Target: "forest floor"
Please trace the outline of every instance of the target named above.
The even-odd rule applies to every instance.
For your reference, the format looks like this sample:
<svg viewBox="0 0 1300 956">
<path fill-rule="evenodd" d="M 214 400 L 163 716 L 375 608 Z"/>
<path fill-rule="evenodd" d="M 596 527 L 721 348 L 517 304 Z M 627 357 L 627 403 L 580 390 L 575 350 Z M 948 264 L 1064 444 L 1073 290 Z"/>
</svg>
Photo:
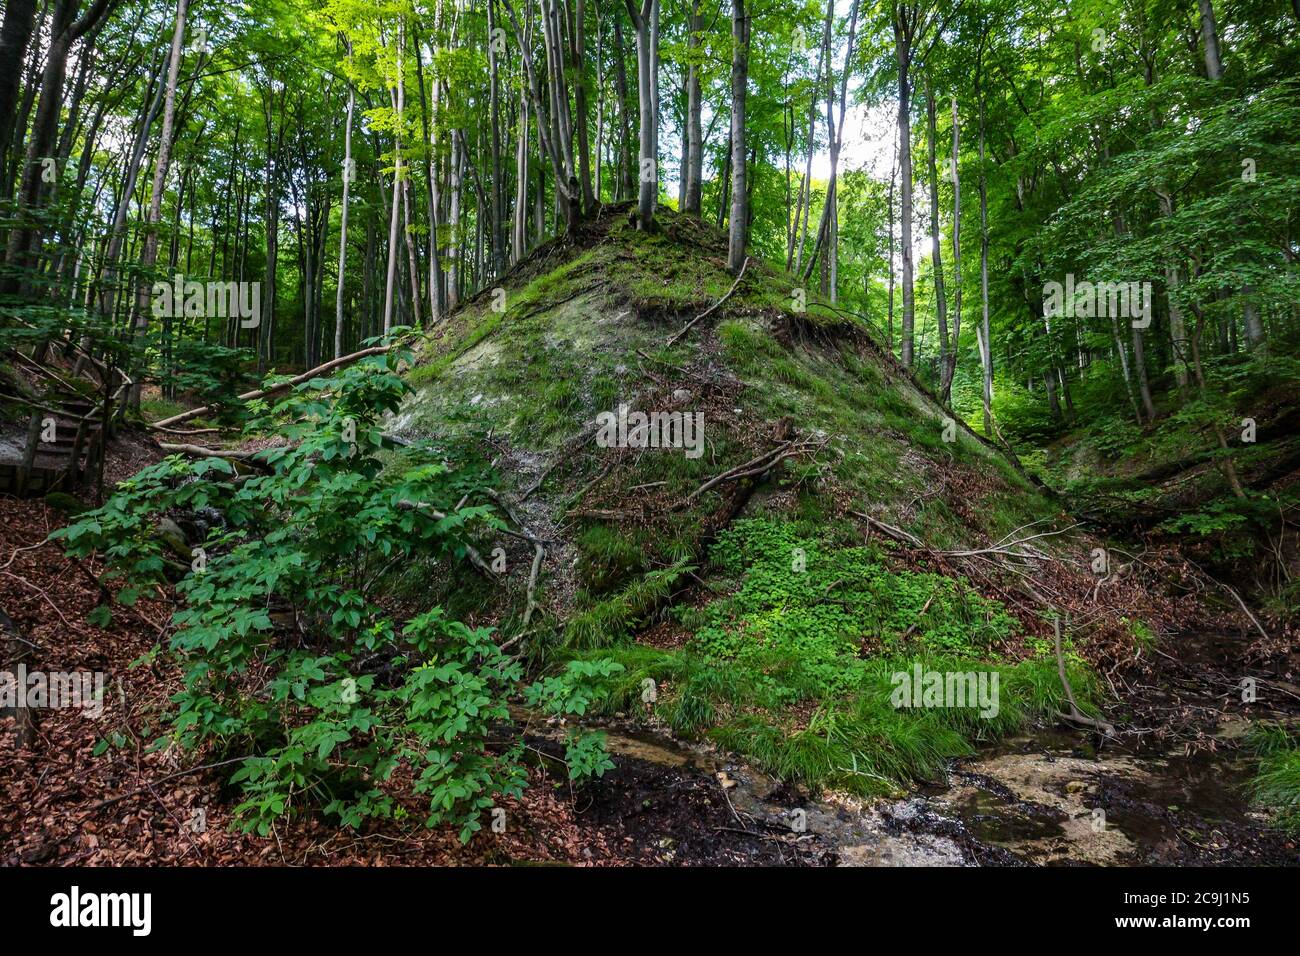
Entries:
<svg viewBox="0 0 1300 956">
<path fill-rule="evenodd" d="M 45 540 L 67 517 L 43 502 L 0 498 L 0 598 L 29 643 L 28 670 L 103 672 L 110 675 L 100 718 L 73 709 L 41 711 L 34 748 L 15 749 L 12 717 L 0 718 L 0 865 L 423 865 L 560 864 L 564 865 L 673 864 L 777 864 L 804 859 L 793 834 L 789 851 L 764 835 L 737 832 L 721 790 L 713 776 L 630 758 L 577 795 L 554 769 L 561 746 L 543 732 L 525 735 L 535 763 L 522 800 L 505 800 L 505 833 L 484 832 L 464 847 L 451 829 L 390 822 L 350 832 L 306 815 L 264 837 L 231 827 L 233 803 L 223 789 L 221 767 L 205 767 L 204 758 L 147 748 L 160 733 L 168 696 L 181 688 L 180 670 L 155 653 L 171 612 L 171 595 L 162 592 L 143 597 L 104 629 L 86 620 L 101 598 L 93 577 L 103 570 L 94 562 L 79 563 Z M 133 470 L 146 462 L 121 460 L 139 452 L 128 442 L 118 463 Z"/>
<path fill-rule="evenodd" d="M 1300 863 L 1300 847 L 1250 809 L 1244 788 L 1253 764 L 1238 745 L 1251 722 L 1293 722 L 1300 713 L 1294 635 L 1266 646 L 1257 637 L 1216 635 L 1167 641 L 1112 678 L 1117 696 L 1107 716 L 1130 729 L 1115 743 L 1081 730 L 1038 728 L 955 763 L 946 779 L 883 800 L 865 801 L 832 793 L 815 794 L 775 780 L 710 745 L 689 744 L 627 722 L 605 721 L 615 769 L 575 792 L 564 779 L 559 728 L 543 724 L 501 729 L 525 733 L 531 782 L 521 800 L 505 801 L 505 832 L 485 831 L 464 847 L 449 828 L 425 829 L 414 816 L 349 832 L 306 814 L 262 837 L 232 827 L 232 801 L 216 757 L 147 749 L 162 730 L 167 697 L 181 687 L 179 670 L 155 650 L 166 631 L 172 595 L 159 590 L 100 629 L 86 619 L 101 599 L 95 563 L 71 560 L 45 538 L 67 517 L 43 502 L 0 499 L 0 598 L 29 642 L 28 669 L 102 671 L 110 676 L 100 719 L 67 709 L 42 711 L 35 748 L 14 749 L 10 718 L 0 719 L 0 865 L 120 865 L 916 865 Z M 121 442 L 108 471 L 121 478 L 149 461 L 149 442 Z M 1260 703 L 1241 705 L 1234 688 L 1244 673 L 1260 679 Z M 1095 807 L 1105 807 L 1104 826 L 1096 826 Z"/>
</svg>

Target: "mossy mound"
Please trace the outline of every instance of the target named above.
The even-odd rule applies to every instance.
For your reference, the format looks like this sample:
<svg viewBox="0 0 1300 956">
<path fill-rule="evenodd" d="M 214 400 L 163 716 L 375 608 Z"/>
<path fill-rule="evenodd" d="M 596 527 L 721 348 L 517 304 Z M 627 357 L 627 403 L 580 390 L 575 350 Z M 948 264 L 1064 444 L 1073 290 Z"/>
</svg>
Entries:
<svg viewBox="0 0 1300 956">
<path fill-rule="evenodd" d="M 960 579 L 906 570 L 891 559 L 888 534 L 912 535 L 934 548 L 977 546 L 1056 515 L 1057 508 L 1012 462 L 947 412 L 874 342 L 871 321 L 816 299 L 787 274 L 751 259 L 739 281 L 725 270 L 726 237 L 699 221 L 663 209 L 654 232 L 636 232 L 622 206 L 613 206 L 569 240 L 548 243 L 432 332 L 408 377 L 416 389 L 391 426 L 406 439 L 449 443 L 487 463 L 512 520 L 546 543 L 531 612 L 525 597 L 536 551 L 516 536 L 481 543 L 503 561 L 505 586 L 443 582 L 438 597 L 481 620 L 487 614 L 539 662 L 578 656 L 615 656 L 626 664 L 602 707 L 623 712 L 639 701 L 640 682 L 655 680 L 658 714 L 681 733 L 705 733 L 792 777 L 860 789 L 930 771 L 983 733 L 1003 732 L 1057 705 L 1054 670 L 1003 607 Z M 915 661 L 1035 670 L 1002 684 L 1032 688 L 993 727 L 969 716 L 899 715 L 888 710 L 889 669 Z M 695 447 L 610 447 L 600 426 L 622 405 L 634 411 L 699 415 L 704 439 Z M 679 331 L 710 308 L 710 313 L 673 342 Z"/>
</svg>

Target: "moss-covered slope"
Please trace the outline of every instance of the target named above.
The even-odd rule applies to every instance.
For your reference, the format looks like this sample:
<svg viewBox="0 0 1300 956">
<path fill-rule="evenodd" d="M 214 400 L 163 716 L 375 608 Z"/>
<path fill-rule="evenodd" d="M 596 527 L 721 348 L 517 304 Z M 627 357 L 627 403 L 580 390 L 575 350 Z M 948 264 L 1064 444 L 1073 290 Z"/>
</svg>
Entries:
<svg viewBox="0 0 1300 956">
<path fill-rule="evenodd" d="M 480 544 L 484 562 L 497 558 L 498 580 L 443 582 L 440 597 L 480 620 L 487 615 L 537 661 L 612 655 L 627 667 L 602 704 L 607 711 L 636 709 L 685 733 L 704 733 L 792 776 L 862 789 L 929 771 L 981 734 L 1005 731 L 1033 711 L 1058 705 L 1054 667 L 1003 606 L 959 578 L 901 565 L 890 549 L 908 535 L 937 549 L 981 546 L 1056 515 L 1056 508 L 1007 458 L 952 418 L 874 343 L 871 322 L 821 302 L 787 274 L 751 259 L 739 282 L 725 270 L 725 239 L 712 227 L 665 210 L 654 233 L 637 233 L 622 207 L 609 207 L 573 241 L 550 243 L 451 316 L 428 340 L 409 375 L 416 389 L 391 426 L 406 439 L 447 442 L 487 464 L 510 523 L 538 540 L 508 534 Z M 916 662 L 1020 669 L 1001 685 L 1014 691 L 993 724 L 961 712 L 902 714 L 888 706 L 891 672 Z M 608 447 L 599 417 L 624 405 L 636 411 L 699 414 L 704 441 L 695 448 Z M 668 344 L 690 321 L 712 308 L 689 332 Z"/>
</svg>

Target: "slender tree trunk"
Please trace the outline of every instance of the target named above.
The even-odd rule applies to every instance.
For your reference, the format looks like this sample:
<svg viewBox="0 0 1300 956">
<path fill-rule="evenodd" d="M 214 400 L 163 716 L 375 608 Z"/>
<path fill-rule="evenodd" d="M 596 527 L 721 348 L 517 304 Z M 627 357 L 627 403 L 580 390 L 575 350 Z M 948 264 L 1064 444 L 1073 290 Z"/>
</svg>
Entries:
<svg viewBox="0 0 1300 956">
<path fill-rule="evenodd" d="M 491 187 L 490 233 L 492 273 L 499 276 L 505 270 L 505 255 L 503 225 L 504 216 L 502 183 L 503 173 L 502 160 L 498 52 L 496 10 L 495 0 L 488 0 L 487 7 L 489 36 L 488 47 L 492 182 Z"/>
<path fill-rule="evenodd" d="M 626 6 L 636 32 L 636 45 L 638 68 L 638 95 L 640 128 L 638 162 L 638 202 L 637 225 L 639 230 L 651 229 L 658 195 L 658 153 L 657 140 L 658 118 L 656 96 L 658 62 L 654 34 L 654 23 L 658 15 L 658 0 L 642 0 L 639 11 L 632 0 L 625 0 Z"/>
<path fill-rule="evenodd" d="M 447 269 L 448 279 L 448 290 L 447 297 L 449 310 L 456 310 L 460 301 L 460 286 L 462 269 L 461 252 L 461 211 L 463 192 L 464 153 L 462 138 L 453 134 L 449 171 L 449 208 L 448 221 L 450 236 L 449 241 L 451 250 Z"/>
<path fill-rule="evenodd" d="M 401 207 L 402 179 L 401 135 L 394 140 L 395 161 L 389 224 L 388 251 L 383 322 L 383 331 L 386 335 L 393 326 L 394 302 L 397 284 L 398 228 Z M 395 96 L 399 114 L 404 101 L 404 85 L 402 76 L 404 31 L 399 21 L 398 35 L 396 91 Z"/>
<path fill-rule="evenodd" d="M 802 217 L 797 251 L 794 260 L 794 271 L 796 275 L 804 274 L 803 265 L 812 199 L 812 184 L 811 171 L 813 155 L 815 148 L 815 128 L 819 95 L 823 71 L 829 76 L 830 67 L 831 36 L 833 21 L 833 2 L 828 4 L 819 56 L 818 66 L 810 98 L 808 122 L 807 152 L 799 205 L 796 216 L 797 221 Z"/>
<path fill-rule="evenodd" d="M 429 234 L 428 249 L 429 262 L 428 289 L 430 323 L 437 324 L 446 313 L 446 301 L 439 240 L 440 206 L 439 164 L 437 156 L 436 115 L 439 102 L 440 83 L 435 81 L 430 95 L 426 95 L 423 65 L 423 52 L 418 35 L 415 39 L 417 80 L 420 95 L 421 117 L 425 143 L 426 207 Z M 435 120 L 431 129 L 429 103 L 431 95 Z"/>
<path fill-rule="evenodd" d="M 7 169 L 9 147 L 14 132 L 20 83 L 23 73 L 23 66 L 29 42 L 34 30 L 37 0 L 7 0 L 3 24 L 0 28 L 0 171 Z"/>
<path fill-rule="evenodd" d="M 73 45 L 98 24 L 110 6 L 111 0 L 97 0 L 79 20 L 75 18 L 81 0 L 57 0 L 50 22 L 50 42 L 40 85 L 40 96 L 24 156 L 18 205 L 24 217 L 35 217 L 49 193 L 45 163 L 56 160 L 56 147 L 68 56 Z M 40 248 L 44 231 L 41 226 L 29 221 L 10 232 L 5 262 L 12 270 L 33 269 L 33 256 Z M 24 278 L 17 271 L 0 281 L 0 292 L 16 292 Z"/>
<path fill-rule="evenodd" d="M 175 118 L 175 96 L 179 73 L 188 4 L 188 0 L 178 0 L 169 63 L 159 147 L 155 167 L 148 218 L 144 224 L 145 236 L 133 334 L 138 348 L 142 346 L 150 314 L 149 275 L 156 263 L 158 244 L 158 229 L 170 157 Z M 132 407 L 139 408 L 141 383 L 138 377 L 129 399 Z"/>
<path fill-rule="evenodd" d="M 1219 467 L 1228 483 L 1233 495 L 1240 500 L 1247 497 L 1239 478 L 1223 427 L 1216 419 L 1213 424 L 1213 428 L 1218 446 L 1223 453 L 1218 462 Z M 1203 401 L 1208 401 L 1208 393 L 1200 354 L 1199 341 L 1205 320 L 1201 316 L 1190 339 L 1192 364 L 1198 388 Z"/>
<path fill-rule="evenodd" d="M 685 199 L 682 212 L 697 216 L 701 215 L 703 150 L 701 117 L 702 102 L 700 66 L 696 61 L 699 55 L 703 22 L 700 12 L 702 0 L 691 0 L 688 42 L 688 52 L 691 57 L 687 75 Z"/>
<path fill-rule="evenodd" d="M 976 83 L 979 92 L 979 149 L 980 171 L 978 182 L 980 205 L 980 226 L 981 236 L 980 269 L 981 299 L 980 346 L 983 384 L 982 399 L 985 435 L 991 437 L 993 433 L 993 425 L 991 405 L 993 398 L 993 376 L 988 285 L 988 264 L 989 242 L 985 156 L 985 140 L 984 95 L 982 85 Z"/>
<path fill-rule="evenodd" d="M 847 82 L 853 53 L 859 5 L 858 0 L 854 0 L 851 10 L 844 69 L 842 74 L 839 93 L 839 116 L 836 122 L 833 113 L 835 100 L 832 69 L 829 48 L 826 53 L 828 147 L 830 156 L 831 170 L 817 243 L 823 244 L 824 265 L 822 275 L 822 286 L 832 303 L 838 302 L 838 164 L 842 141 L 847 102 Z M 828 5 L 828 20 L 833 18 L 834 4 L 833 0 Z M 810 276 L 814 264 L 811 260 L 808 267 Z"/>
<path fill-rule="evenodd" d="M 1219 47 L 1218 30 L 1212 0 L 1198 0 L 1199 11 L 1200 31 L 1204 48 L 1204 56 L 1208 79 L 1214 81 L 1220 80 L 1223 74 L 1223 70 Z"/>
<path fill-rule="evenodd" d="M 351 181 L 354 176 L 354 162 L 352 156 L 352 134 L 355 103 L 355 90 L 348 79 L 348 100 L 345 127 L 345 155 L 343 173 L 342 198 L 335 310 L 334 357 L 339 359 L 343 355 L 345 283 L 347 254 L 349 195 Z M 348 59 L 350 65 L 352 53 L 351 41 L 347 41 Z"/>
<path fill-rule="evenodd" d="M 936 162 L 936 106 L 931 82 L 927 71 L 924 81 L 927 121 L 927 152 L 930 192 L 929 200 L 933 274 L 935 290 L 935 307 L 938 332 L 941 380 L 948 365 L 949 341 L 946 294 L 942 254 L 942 247 L 938 208 L 939 181 Z"/>
<path fill-rule="evenodd" d="M 893 348 L 895 298 L 895 191 L 898 173 L 897 141 L 895 138 L 893 161 L 891 165 L 891 176 L 887 202 L 888 236 L 888 287 L 887 310 L 887 350 L 892 356 Z"/>
<path fill-rule="evenodd" d="M 900 230 L 902 297 L 902 327 L 901 362 L 905 368 L 911 368 L 914 358 L 914 328 L 915 324 L 912 247 L 912 214 L 913 205 L 910 106 L 910 42 L 903 25 L 896 18 L 894 26 L 898 71 L 898 113 L 901 190 Z"/>
<path fill-rule="evenodd" d="M 526 90 L 521 87 L 518 114 L 518 131 L 516 139 L 516 191 L 514 207 L 512 250 L 512 265 L 521 261 L 528 251 L 528 186 L 530 178 L 528 145 L 530 124 L 529 98 Z M 521 84 L 527 80 L 521 77 Z"/>
<path fill-rule="evenodd" d="M 527 79 L 526 85 L 533 102 L 542 154 L 549 159 L 555 178 L 556 200 L 563 214 L 566 230 L 572 233 L 580 221 L 581 193 L 574 167 L 571 121 L 564 81 L 564 59 L 560 36 L 560 24 L 556 6 L 557 0 L 542 0 L 543 39 L 548 65 L 549 113 L 543 104 L 541 85 L 533 61 L 529 41 L 509 0 L 502 0 L 513 25 Z"/>
<path fill-rule="evenodd" d="M 574 78 L 574 101 L 576 113 L 578 164 L 584 211 L 589 215 L 593 213 L 597 205 L 597 199 L 593 190 L 588 125 L 589 111 L 586 86 L 585 0 L 571 0 L 574 24 L 570 32 L 571 62 Z"/>
<path fill-rule="evenodd" d="M 745 141 L 746 105 L 750 24 L 745 8 L 745 0 L 732 0 L 732 40 L 733 44 L 731 74 L 732 113 L 731 122 L 731 164 L 732 174 L 728 256 L 728 268 L 734 274 L 738 274 L 744 264 L 749 222 Z"/>
<path fill-rule="evenodd" d="M 960 146 L 960 128 L 957 98 L 952 96 L 952 141 L 951 176 L 953 187 L 953 210 L 952 233 L 954 284 L 952 345 L 944 371 L 941 389 L 941 399 L 946 404 L 951 404 L 951 390 L 959 357 L 962 298 L 962 275 L 960 237 L 961 210 L 960 201 L 959 154 Z"/>
<path fill-rule="evenodd" d="M 630 118 L 631 112 L 626 65 L 626 53 L 621 21 L 617 12 L 613 13 L 615 44 L 615 81 L 619 105 L 620 135 L 619 158 L 617 166 L 616 198 L 620 200 L 628 198 L 634 193 L 633 155 Z"/>
</svg>

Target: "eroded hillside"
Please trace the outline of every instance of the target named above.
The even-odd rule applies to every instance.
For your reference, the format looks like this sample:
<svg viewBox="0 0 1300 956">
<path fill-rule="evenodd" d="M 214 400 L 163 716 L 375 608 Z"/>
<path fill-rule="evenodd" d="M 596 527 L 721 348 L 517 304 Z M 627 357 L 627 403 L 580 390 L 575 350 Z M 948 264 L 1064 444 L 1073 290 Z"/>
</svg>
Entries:
<svg viewBox="0 0 1300 956">
<path fill-rule="evenodd" d="M 614 658 L 626 668 L 610 680 L 600 709 L 665 722 L 680 734 L 709 736 L 788 776 L 867 791 L 931 771 L 976 738 L 996 735 L 1066 706 L 1047 621 L 1085 596 L 1101 609 L 1085 633 L 1066 632 L 1065 644 L 1114 649 L 1149 633 L 1169 607 L 1139 594 L 1136 576 L 1094 574 L 1088 559 L 1096 546 L 1001 452 L 965 428 L 873 343 L 871 322 L 806 295 L 789 276 L 751 258 L 739 281 L 725 270 L 725 240 L 708 225 L 664 211 L 657 231 L 638 234 L 621 207 L 610 207 L 574 241 L 547 245 L 435 331 L 408 378 L 418 389 L 394 418 L 391 430 L 407 441 L 451 448 L 490 467 L 496 502 L 512 531 L 479 542 L 479 575 L 436 580 L 432 587 L 456 612 L 490 617 L 508 641 L 537 660 Z M 984 668 L 1000 675 L 1002 701 L 996 716 L 961 709 L 910 713 L 891 705 L 892 676 L 917 664 L 942 670 Z M 645 448 L 616 425 L 622 412 L 695 416 L 702 442 Z M 1093 683 L 1082 665 L 1072 683 L 1085 710 Z"/>
</svg>

